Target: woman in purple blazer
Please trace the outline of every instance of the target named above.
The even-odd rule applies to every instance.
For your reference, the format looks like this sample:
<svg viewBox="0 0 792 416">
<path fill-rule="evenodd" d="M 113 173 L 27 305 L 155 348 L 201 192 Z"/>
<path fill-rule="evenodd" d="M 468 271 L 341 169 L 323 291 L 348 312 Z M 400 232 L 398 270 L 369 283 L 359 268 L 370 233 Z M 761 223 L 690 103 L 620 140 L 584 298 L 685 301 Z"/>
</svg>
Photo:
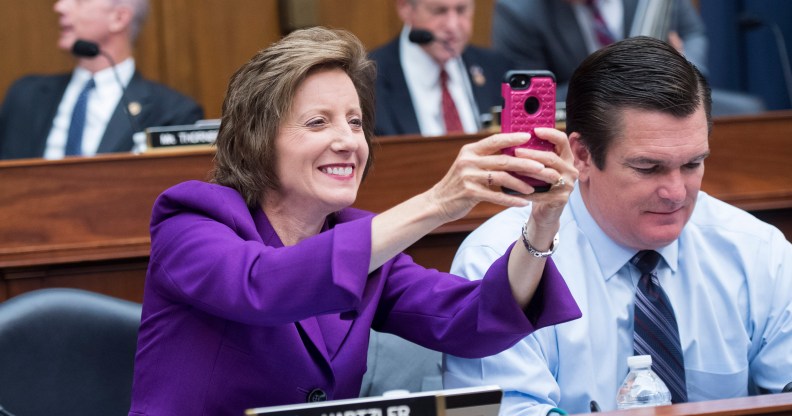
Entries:
<svg viewBox="0 0 792 416">
<path fill-rule="evenodd" d="M 556 145 L 556 153 L 519 150 L 516 157 L 501 155 L 499 149 L 526 142 L 527 134 L 498 134 L 463 147 L 446 176 L 432 188 L 378 215 L 350 208 L 371 160 L 371 142 L 374 123 L 374 67 L 359 41 L 347 32 L 316 28 L 295 32 L 257 54 L 232 77 L 223 107 L 213 183 L 191 181 L 166 190 L 155 203 L 151 224 L 151 251 L 137 351 L 131 415 L 240 415 L 250 407 L 357 397 L 363 377 L 370 329 L 392 333 L 429 348 L 466 357 L 482 357 L 504 350 L 534 330 L 580 317 L 580 312 L 552 261 L 545 256 L 559 227 L 559 218 L 577 175 L 565 134 L 548 128 L 536 134 Z M 535 205 L 521 241 L 493 265 L 482 281 L 472 281 L 419 266 L 401 251 L 441 224 L 463 217 L 481 200 L 508 206 L 525 206 L 529 200 Z M 533 195 L 533 189 L 507 172 L 514 171 L 556 184 L 549 192 Z M 501 193 L 500 185 L 525 193 L 520 197 Z"/>
</svg>

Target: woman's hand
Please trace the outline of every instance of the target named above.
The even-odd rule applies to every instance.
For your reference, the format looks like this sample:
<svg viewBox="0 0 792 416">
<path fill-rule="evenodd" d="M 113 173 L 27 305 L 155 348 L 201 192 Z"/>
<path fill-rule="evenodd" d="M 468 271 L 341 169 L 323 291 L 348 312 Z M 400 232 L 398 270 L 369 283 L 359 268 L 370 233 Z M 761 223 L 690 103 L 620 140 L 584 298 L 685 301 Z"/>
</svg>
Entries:
<svg viewBox="0 0 792 416">
<path fill-rule="evenodd" d="M 555 129 L 544 128 L 535 130 L 537 136 L 554 144 L 555 152 L 526 149 L 517 149 L 514 156 L 501 154 L 501 149 L 525 143 L 531 136 L 526 133 L 497 134 L 464 146 L 444 178 L 429 190 L 410 199 L 374 217 L 372 224 L 372 253 L 369 271 L 373 271 L 391 258 L 440 225 L 464 217 L 474 206 L 483 201 L 509 207 L 525 206 L 529 201 L 533 201 L 529 235 L 539 248 L 546 241 L 548 246 L 559 226 L 559 218 L 578 174 L 574 167 L 569 143 L 565 134 Z M 544 262 L 540 262 L 521 256 L 514 264 L 530 277 L 513 281 L 515 296 L 523 306 L 529 300 L 541 276 Z M 533 187 L 508 172 L 538 179 L 553 185 L 548 192 L 535 193 Z M 507 187 L 524 195 L 512 195 L 502 192 L 501 187 Z M 510 272 L 510 279 L 516 279 L 518 275 Z M 527 251 L 521 247 L 521 251 L 527 255 Z"/>
<path fill-rule="evenodd" d="M 573 166 L 573 158 L 568 139 L 564 133 L 550 128 L 536 128 L 535 133 L 537 137 L 555 144 L 555 152 L 517 148 L 513 157 L 501 153 L 502 149 L 523 144 L 531 137 L 528 133 L 512 133 L 496 134 L 462 147 L 456 159 L 444 178 L 429 191 L 430 200 L 435 203 L 447 222 L 462 218 L 479 202 L 484 201 L 508 207 L 524 206 L 531 200 L 534 204 L 532 216 L 539 227 L 556 225 L 579 173 Z M 547 192 L 537 193 L 533 187 L 514 176 L 510 172 L 540 180 L 554 185 Z M 501 191 L 501 187 L 509 188 L 524 195 L 510 195 Z"/>
</svg>

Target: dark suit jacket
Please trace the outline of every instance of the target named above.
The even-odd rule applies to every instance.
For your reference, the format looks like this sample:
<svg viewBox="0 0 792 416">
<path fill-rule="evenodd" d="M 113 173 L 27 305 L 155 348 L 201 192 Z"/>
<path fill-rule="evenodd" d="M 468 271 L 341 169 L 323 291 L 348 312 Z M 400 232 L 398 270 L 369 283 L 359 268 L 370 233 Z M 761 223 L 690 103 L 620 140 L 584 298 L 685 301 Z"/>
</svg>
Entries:
<svg viewBox="0 0 792 416">
<path fill-rule="evenodd" d="M 9 88 L 0 112 L 0 159 L 36 158 L 43 157 L 47 138 L 63 95 L 71 77 L 70 73 L 66 74 L 39 76 L 26 76 L 17 81 Z M 141 111 L 134 118 L 141 129 L 154 126 L 191 124 L 203 117 L 203 110 L 195 101 L 163 85 L 145 79 L 136 71 L 127 87 L 125 97 L 129 103 L 138 102 L 141 106 Z M 109 122 L 98 149 L 98 153 L 125 152 L 132 150 L 134 129 L 124 112 L 123 104 L 119 103 Z"/>
<path fill-rule="evenodd" d="M 494 9 L 492 29 L 492 46 L 523 69 L 546 69 L 554 73 L 559 84 L 568 83 L 575 69 L 589 54 L 584 37 L 572 7 L 568 2 L 559 0 L 498 0 Z M 689 0 L 674 0 L 674 7 L 670 24 L 672 30 L 677 31 L 684 41 L 686 56 L 703 71 L 706 58 L 706 41 L 703 23 Z M 624 31 L 629 32 L 632 25 L 639 0 L 623 0 L 624 8 Z M 565 94 L 559 94 L 559 99 L 565 98 Z M 622 33 L 624 38 L 628 33 Z"/>
<path fill-rule="evenodd" d="M 376 100 L 376 134 L 381 136 L 386 135 L 420 134 L 420 129 L 399 57 L 399 37 L 371 52 L 370 57 L 377 63 Z M 461 53 L 468 77 L 472 76 L 470 71 L 481 70 L 484 77 L 484 83 L 478 86 L 476 82 L 470 82 L 479 113 L 489 114 L 491 107 L 501 105 L 500 85 L 503 75 L 511 68 L 510 61 L 494 51 L 473 46 L 469 46 Z"/>
</svg>

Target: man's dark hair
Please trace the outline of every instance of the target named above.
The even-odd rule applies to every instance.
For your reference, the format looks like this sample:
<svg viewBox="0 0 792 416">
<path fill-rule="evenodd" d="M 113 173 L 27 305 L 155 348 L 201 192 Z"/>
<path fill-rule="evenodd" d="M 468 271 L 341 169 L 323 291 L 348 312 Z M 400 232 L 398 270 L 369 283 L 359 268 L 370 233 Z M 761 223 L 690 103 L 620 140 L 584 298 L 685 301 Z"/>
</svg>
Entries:
<svg viewBox="0 0 792 416">
<path fill-rule="evenodd" d="M 710 132 L 712 127 L 711 112 L 711 90 L 706 80 L 698 69 L 669 44 L 653 38 L 642 36 L 622 40 L 597 51 L 584 60 L 575 71 L 570 81 L 566 102 L 567 114 L 567 132 L 580 134 L 582 143 L 586 146 L 597 168 L 604 169 L 606 152 L 623 127 L 621 121 L 622 109 L 632 109 L 658 111 L 681 118 L 690 116 L 703 104 Z"/>
</svg>

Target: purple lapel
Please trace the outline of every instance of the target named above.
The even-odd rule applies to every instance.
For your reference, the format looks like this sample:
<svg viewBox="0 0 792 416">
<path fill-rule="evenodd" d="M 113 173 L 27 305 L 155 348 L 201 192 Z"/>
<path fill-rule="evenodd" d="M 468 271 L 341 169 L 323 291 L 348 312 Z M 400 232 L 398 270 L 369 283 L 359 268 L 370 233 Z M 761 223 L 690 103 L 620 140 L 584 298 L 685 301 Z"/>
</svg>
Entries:
<svg viewBox="0 0 792 416">
<path fill-rule="evenodd" d="M 335 356 L 340 346 L 343 342 L 350 330 L 353 320 L 347 319 L 340 319 L 339 314 L 331 314 L 317 317 L 311 317 L 300 321 L 296 323 L 305 333 L 311 341 L 320 352 L 325 360 L 329 363 Z M 256 209 L 253 213 L 253 217 L 256 227 L 258 233 L 261 237 L 264 244 L 274 248 L 278 248 L 283 247 L 283 243 L 275 231 L 262 209 Z M 321 231 L 326 231 L 330 225 L 327 222 Z"/>
</svg>

